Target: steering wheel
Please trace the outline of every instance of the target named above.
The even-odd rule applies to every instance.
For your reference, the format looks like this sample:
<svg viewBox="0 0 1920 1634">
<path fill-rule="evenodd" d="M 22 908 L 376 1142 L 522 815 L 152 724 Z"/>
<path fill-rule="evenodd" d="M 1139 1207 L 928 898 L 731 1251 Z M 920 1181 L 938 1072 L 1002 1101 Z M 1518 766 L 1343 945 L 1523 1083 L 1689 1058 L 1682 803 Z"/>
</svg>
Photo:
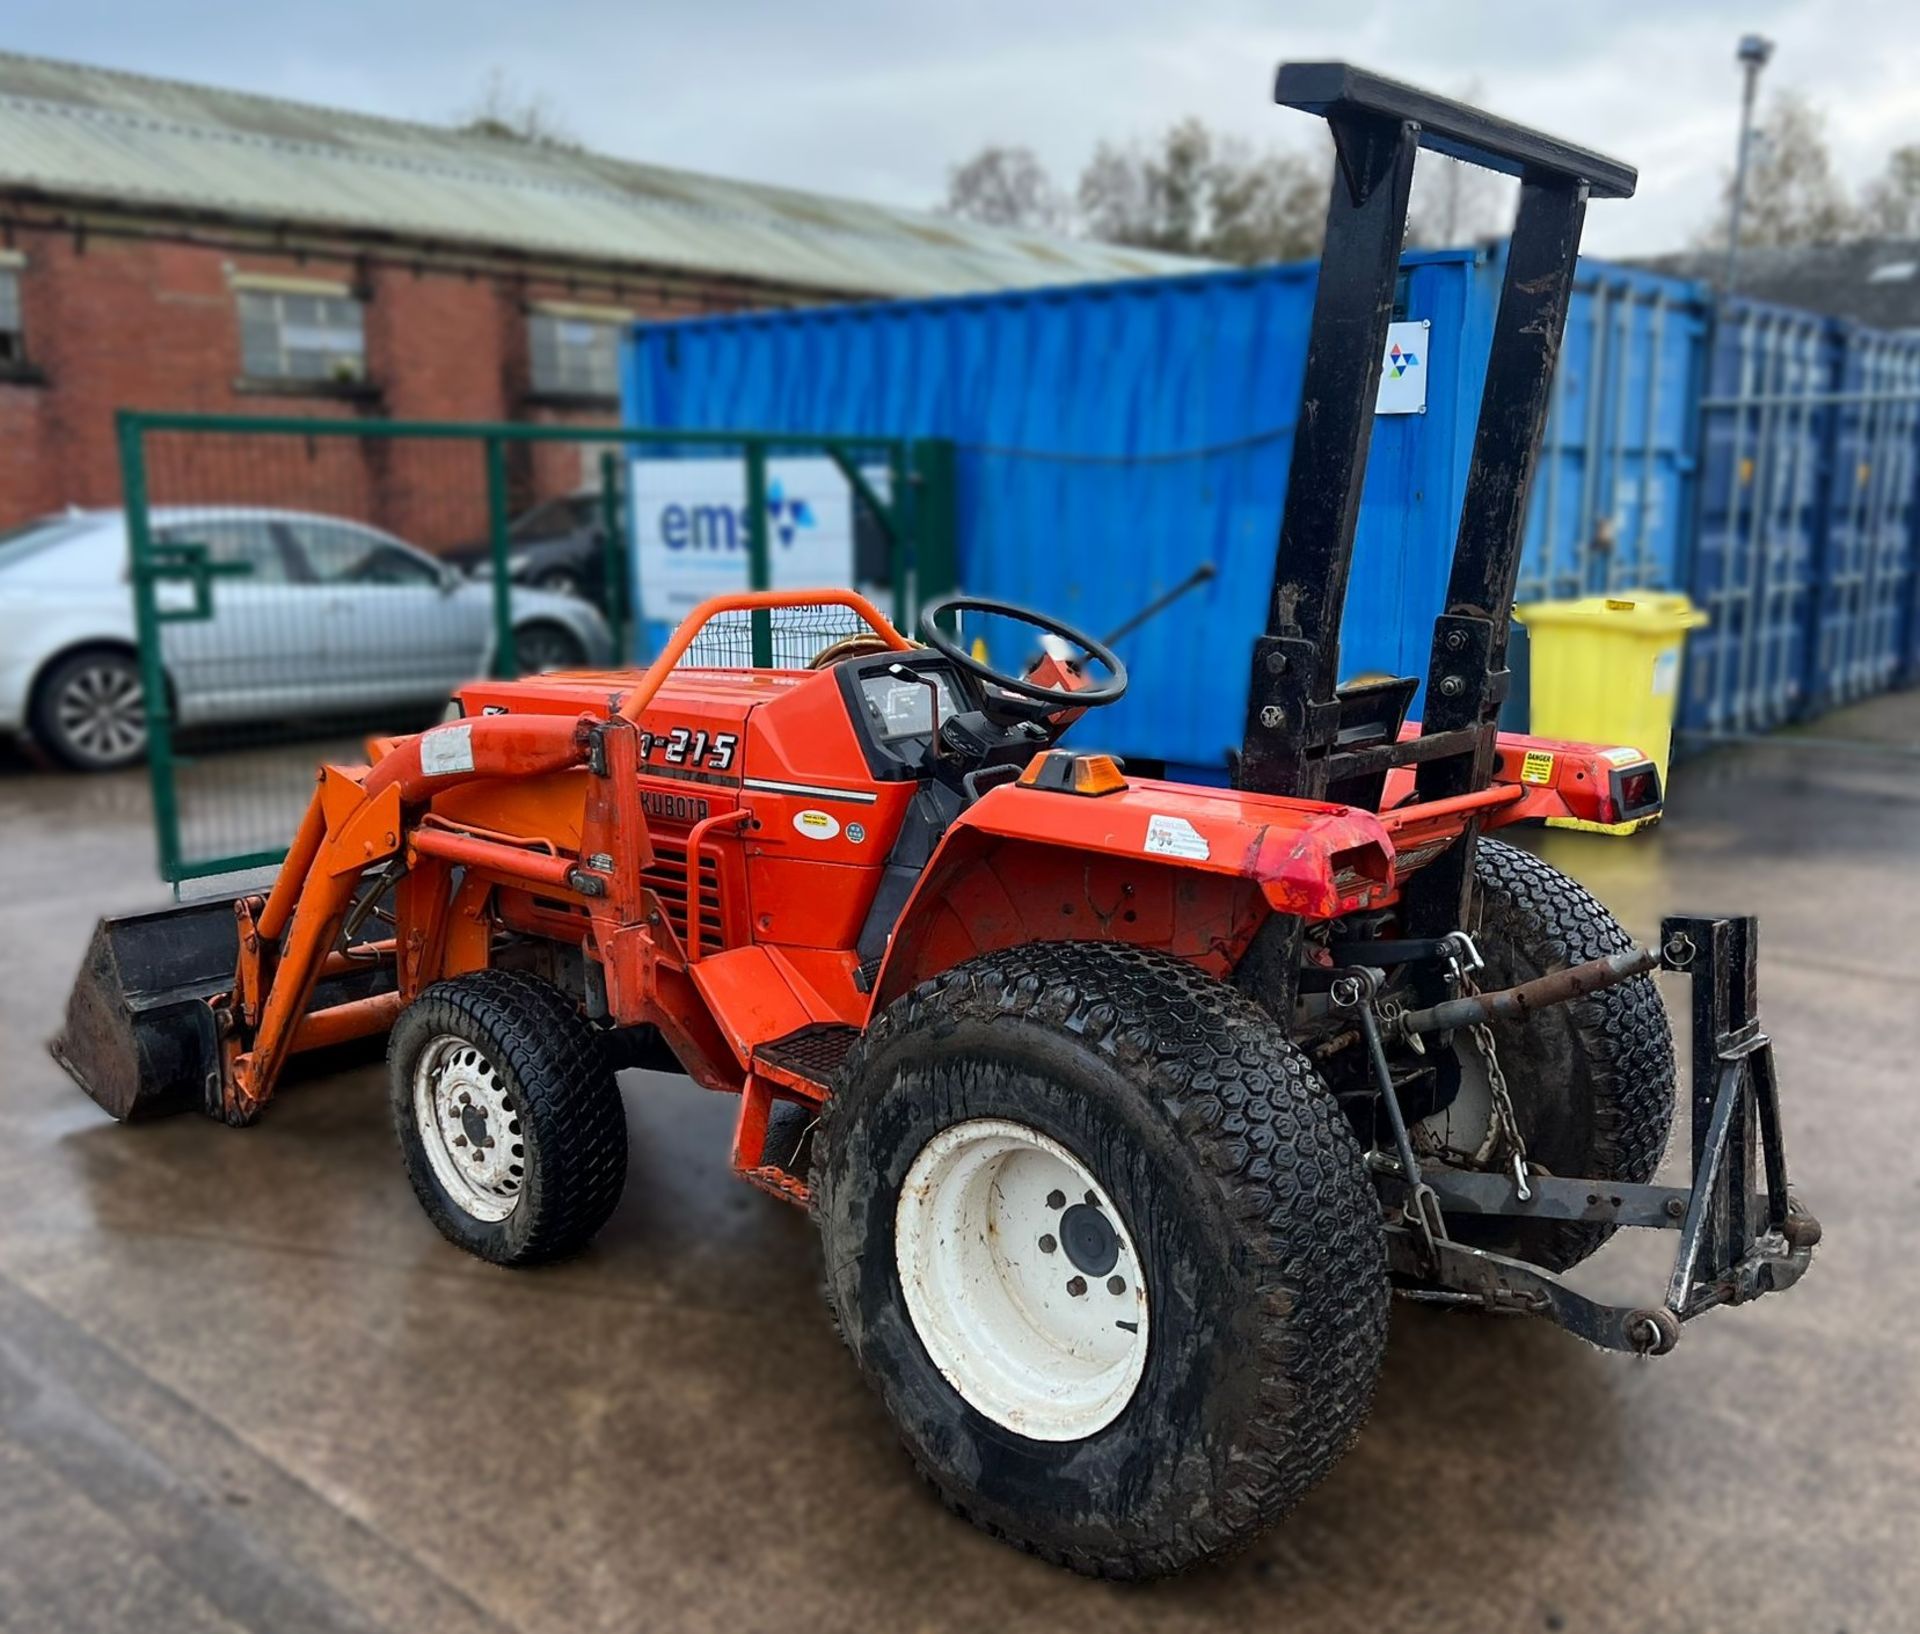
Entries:
<svg viewBox="0 0 1920 1634">
<path fill-rule="evenodd" d="M 1059 621 L 1017 605 L 993 599 L 955 595 L 943 598 L 922 608 L 919 632 L 928 646 L 991 687 L 1052 709 L 1101 707 L 1118 701 L 1125 693 L 1130 682 L 1125 664 L 1104 644 Z M 999 671 L 976 657 L 937 625 L 936 619 L 953 612 L 971 612 L 1008 617 L 1075 646 L 1109 672 L 1107 678 L 1074 690 L 1037 684 L 1024 677 Z"/>
<path fill-rule="evenodd" d="M 815 671 L 829 668 L 847 658 L 871 656 L 893 650 L 886 639 L 873 631 L 861 631 L 837 639 L 814 655 L 806 667 Z"/>
</svg>

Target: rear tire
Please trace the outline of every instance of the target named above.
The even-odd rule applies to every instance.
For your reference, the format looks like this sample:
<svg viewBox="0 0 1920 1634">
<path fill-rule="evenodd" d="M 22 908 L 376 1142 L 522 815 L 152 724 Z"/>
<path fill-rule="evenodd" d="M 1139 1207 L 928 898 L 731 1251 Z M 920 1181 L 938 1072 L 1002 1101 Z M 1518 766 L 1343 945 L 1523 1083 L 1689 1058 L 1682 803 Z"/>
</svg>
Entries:
<svg viewBox="0 0 1920 1634">
<path fill-rule="evenodd" d="M 624 1106 L 599 1034 L 558 989 L 525 972 L 489 969 L 433 985 L 402 1013 L 389 1043 L 390 1109 L 409 1178 L 428 1217 L 451 1242 L 492 1263 L 520 1266 L 566 1258 L 584 1248 L 612 1213 L 624 1186 L 628 1154 Z"/>
<path fill-rule="evenodd" d="M 137 660 L 132 654 L 114 648 L 95 648 L 73 653 L 58 661 L 35 686 L 30 722 L 34 741 L 61 765 L 82 772 L 107 772 L 125 769 L 141 762 L 147 754 L 148 734 L 144 690 Z"/>
<path fill-rule="evenodd" d="M 1243 1546 L 1300 1499 L 1343 1454 L 1366 1418 L 1385 1342 L 1388 1291 L 1378 1202 L 1352 1130 L 1307 1060 L 1251 1001 L 1168 955 L 1119 944 L 1038 944 L 990 954 L 948 971 L 890 1005 L 851 1053 L 819 1126 L 812 1184 L 835 1320 L 922 1472 L 957 1513 L 1020 1548 L 1087 1574 L 1134 1579 L 1180 1571 Z"/>
<path fill-rule="evenodd" d="M 1675 1103 L 1675 1058 L 1668 1016 L 1651 975 L 1640 975 L 1582 999 L 1493 1025 L 1496 1048 L 1529 1157 L 1555 1175 L 1632 1183 L 1650 1182 L 1666 1151 Z M 1577 882 L 1526 851 L 1484 838 L 1477 847 L 1478 919 L 1474 939 L 1488 967 L 1475 978 L 1486 991 L 1513 986 L 1635 945 L 1611 914 Z M 1449 1231 L 1462 1241 L 1560 1271 L 1591 1255 L 1612 1233 L 1607 1225 L 1479 1218 L 1449 1221 Z"/>
</svg>

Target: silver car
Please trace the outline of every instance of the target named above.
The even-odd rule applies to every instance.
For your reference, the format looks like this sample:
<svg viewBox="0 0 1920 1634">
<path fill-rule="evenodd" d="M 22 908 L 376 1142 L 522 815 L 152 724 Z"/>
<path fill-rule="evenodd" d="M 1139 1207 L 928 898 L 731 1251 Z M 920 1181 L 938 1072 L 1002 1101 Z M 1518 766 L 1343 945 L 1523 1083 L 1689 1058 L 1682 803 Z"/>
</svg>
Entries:
<svg viewBox="0 0 1920 1634">
<path fill-rule="evenodd" d="M 456 685 L 490 670 L 496 646 L 492 585 L 467 576 L 382 530 L 336 517 L 264 506 L 155 508 L 149 523 L 157 546 L 196 547 L 207 563 L 205 617 L 195 617 L 195 585 L 180 578 L 159 581 L 163 661 L 175 718 L 183 726 L 363 715 L 442 702 Z M 123 510 L 74 510 L 0 533 L 0 732 L 27 733 L 54 758 L 80 770 L 109 770 L 143 758 L 147 738 Z M 614 661 L 613 640 L 601 614 L 578 598 L 515 586 L 510 594 L 516 654 L 522 672 L 604 666 Z"/>
</svg>

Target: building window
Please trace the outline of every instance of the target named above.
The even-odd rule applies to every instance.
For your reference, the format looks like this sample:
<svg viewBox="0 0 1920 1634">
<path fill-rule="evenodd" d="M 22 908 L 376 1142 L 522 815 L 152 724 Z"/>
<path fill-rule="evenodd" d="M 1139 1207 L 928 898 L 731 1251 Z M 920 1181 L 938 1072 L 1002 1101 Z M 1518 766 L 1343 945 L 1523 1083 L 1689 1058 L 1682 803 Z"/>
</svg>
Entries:
<svg viewBox="0 0 1920 1634">
<path fill-rule="evenodd" d="M 26 360 L 20 301 L 20 275 L 17 267 L 0 266 L 0 368 L 24 364 Z"/>
<path fill-rule="evenodd" d="M 243 373 L 250 378 L 304 382 L 356 383 L 365 379 L 363 304 L 349 295 L 245 288 L 237 291 L 241 325 Z"/>
<path fill-rule="evenodd" d="M 535 393 L 613 398 L 618 395 L 618 344 L 623 320 L 613 316 L 602 318 L 535 311 L 530 318 L 531 373 Z"/>
</svg>

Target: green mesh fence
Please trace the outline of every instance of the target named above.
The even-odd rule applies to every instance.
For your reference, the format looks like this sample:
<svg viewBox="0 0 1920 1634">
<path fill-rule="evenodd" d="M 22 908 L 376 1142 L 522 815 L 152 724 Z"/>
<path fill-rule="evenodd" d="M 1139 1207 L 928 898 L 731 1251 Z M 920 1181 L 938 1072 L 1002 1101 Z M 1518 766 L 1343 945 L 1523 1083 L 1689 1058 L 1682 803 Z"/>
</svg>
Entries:
<svg viewBox="0 0 1920 1634">
<path fill-rule="evenodd" d="M 951 495 L 908 474 L 945 466 L 902 444 L 570 426 L 480 425 L 124 414 L 120 423 L 129 571 L 139 637 L 145 741 L 103 757 L 102 770 L 146 755 L 152 783 L 160 872 L 175 884 L 271 866 L 284 852 L 323 761 L 360 762 L 368 736 L 419 730 L 442 717 L 456 688 L 476 677 L 633 666 L 655 650 L 672 620 L 650 605 L 628 512 L 636 461 L 738 460 L 744 495 L 734 571 L 751 587 L 776 582 L 780 497 L 767 475 L 770 458 L 824 454 L 848 474 L 848 502 L 884 544 L 865 584 L 898 619 L 945 584 L 916 584 L 915 534 Z M 690 664 L 803 666 L 823 647 L 857 630 L 854 615 L 822 608 L 720 621 L 698 640 Z M 870 483 L 876 465 L 899 480 Z"/>
</svg>

